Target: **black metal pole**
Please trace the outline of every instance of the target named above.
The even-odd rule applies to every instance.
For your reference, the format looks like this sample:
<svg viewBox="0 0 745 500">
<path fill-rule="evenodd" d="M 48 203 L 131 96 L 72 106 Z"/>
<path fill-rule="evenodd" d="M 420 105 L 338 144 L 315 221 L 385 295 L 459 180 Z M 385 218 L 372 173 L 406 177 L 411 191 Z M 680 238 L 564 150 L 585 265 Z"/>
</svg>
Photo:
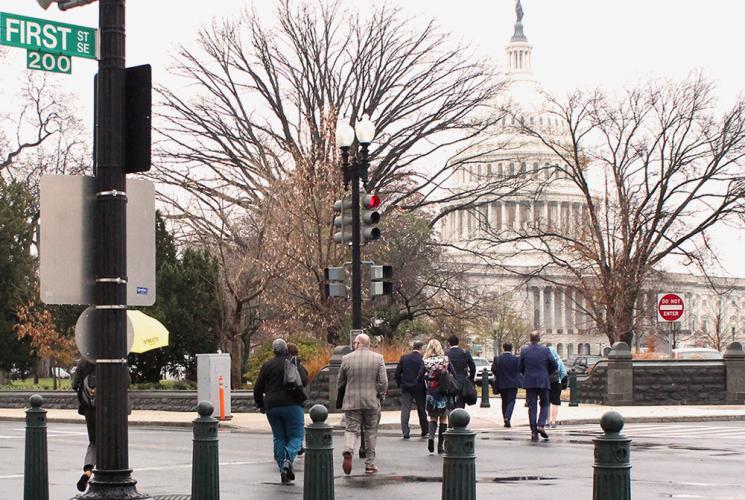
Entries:
<svg viewBox="0 0 745 500">
<path fill-rule="evenodd" d="M 361 266 L 360 235 L 360 201 L 359 197 L 360 193 L 359 187 L 360 171 L 363 167 L 367 157 L 368 145 L 362 143 L 361 148 L 362 160 L 356 157 L 351 166 L 352 198 L 352 329 L 362 329 L 361 284 Z M 350 343 L 354 340 L 350 338 Z"/>
<path fill-rule="evenodd" d="M 128 462 L 126 311 L 126 180 L 124 167 L 125 153 L 125 0 L 99 0 L 99 22 L 100 54 L 97 83 L 97 110 L 95 134 L 95 160 L 96 209 L 94 236 L 95 240 L 95 265 L 96 343 L 96 434 L 97 462 L 87 492 L 77 498 L 114 499 L 146 499 L 150 497 L 137 493 Z"/>
</svg>

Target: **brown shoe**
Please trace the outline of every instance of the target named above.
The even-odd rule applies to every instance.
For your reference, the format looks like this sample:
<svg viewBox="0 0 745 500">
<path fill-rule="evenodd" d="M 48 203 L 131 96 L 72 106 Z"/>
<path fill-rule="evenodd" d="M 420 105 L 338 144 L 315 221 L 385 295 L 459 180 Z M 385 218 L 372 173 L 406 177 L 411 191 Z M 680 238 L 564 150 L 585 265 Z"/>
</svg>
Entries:
<svg viewBox="0 0 745 500">
<path fill-rule="evenodd" d="M 342 468 L 345 474 L 349 475 L 350 473 L 351 475 L 352 465 L 352 453 L 348 451 L 344 451 L 346 452 L 343 452 L 343 459 Z"/>
</svg>

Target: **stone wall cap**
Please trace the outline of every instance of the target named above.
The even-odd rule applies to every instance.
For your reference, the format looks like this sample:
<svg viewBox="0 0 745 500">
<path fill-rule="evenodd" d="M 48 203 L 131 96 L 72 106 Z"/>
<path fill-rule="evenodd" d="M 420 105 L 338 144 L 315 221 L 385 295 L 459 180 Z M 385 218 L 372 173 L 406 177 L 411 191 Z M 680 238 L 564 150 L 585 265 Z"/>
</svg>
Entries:
<svg viewBox="0 0 745 500">
<path fill-rule="evenodd" d="M 745 350 L 743 350 L 743 345 L 739 342 L 731 342 L 727 347 L 723 355 L 724 359 L 745 359 Z"/>
<path fill-rule="evenodd" d="M 616 342 L 609 353 L 608 356 L 609 359 L 631 359 L 632 355 L 629 346 L 624 342 Z"/>
</svg>

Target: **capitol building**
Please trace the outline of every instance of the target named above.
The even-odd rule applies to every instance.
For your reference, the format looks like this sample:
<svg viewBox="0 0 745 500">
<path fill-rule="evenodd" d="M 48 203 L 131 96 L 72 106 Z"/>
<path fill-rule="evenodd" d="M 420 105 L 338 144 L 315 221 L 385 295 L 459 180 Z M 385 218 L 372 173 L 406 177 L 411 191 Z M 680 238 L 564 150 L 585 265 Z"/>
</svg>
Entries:
<svg viewBox="0 0 745 500">
<path fill-rule="evenodd" d="M 559 134 L 559 120 L 546 110 L 546 97 L 531 69 L 532 47 L 524 33 L 522 8 L 518 0 L 514 33 L 506 47 L 507 98 L 499 107 L 508 103 L 513 111 L 504 115 L 488 141 L 473 147 L 466 154 L 479 160 L 457 162 L 450 187 L 453 193 L 480 192 L 475 203 L 444 207 L 445 216 L 439 221 L 438 231 L 448 250 L 448 260 L 462 265 L 469 283 L 507 302 L 520 317 L 526 330 L 539 329 L 544 343 L 554 345 L 563 358 L 580 354 L 600 354 L 609 346 L 609 340 L 586 313 L 586 303 L 564 271 L 547 265 L 545 252 L 536 249 L 517 236 L 539 226 L 573 234 L 585 224 L 585 198 L 560 166 L 559 158 L 545 145 L 532 137 L 523 136 L 514 128 L 516 112 L 529 125 L 547 134 Z M 680 323 L 675 325 L 675 346 L 693 345 L 713 347 L 705 332 L 718 331 L 724 349 L 729 342 L 742 339 L 745 324 L 745 280 L 728 278 L 716 279 L 718 294 L 706 279 L 692 274 L 660 273 L 641 296 L 635 327 L 638 333 L 635 347 L 644 349 L 649 338 L 655 337 L 658 351 L 669 350 L 672 345 L 670 324 L 658 323 L 656 308 L 657 294 L 663 292 L 677 292 L 685 295 L 685 313 Z M 475 332 L 471 332 L 471 343 L 478 346 L 475 353 L 490 357 L 497 347 L 484 334 L 477 341 Z M 492 192 L 478 189 L 491 184 L 495 186 Z"/>
</svg>

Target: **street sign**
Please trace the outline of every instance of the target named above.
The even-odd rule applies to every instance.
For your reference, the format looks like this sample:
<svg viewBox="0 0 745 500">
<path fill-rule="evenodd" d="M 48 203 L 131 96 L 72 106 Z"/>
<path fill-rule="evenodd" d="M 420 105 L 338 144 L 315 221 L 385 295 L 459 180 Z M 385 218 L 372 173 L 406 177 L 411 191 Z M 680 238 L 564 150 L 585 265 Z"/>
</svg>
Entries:
<svg viewBox="0 0 745 500">
<path fill-rule="evenodd" d="M 0 45 L 5 45 L 29 49 L 29 50 L 92 59 L 96 59 L 96 38 L 97 30 L 93 28 L 63 23 L 13 14 L 0 12 Z"/>
<path fill-rule="evenodd" d="M 40 299 L 47 304 L 93 304 L 95 287 L 94 264 L 94 222 L 96 202 L 94 177 L 71 175 L 44 175 L 41 180 L 40 213 Z M 152 306 L 156 298 L 155 275 L 155 215 L 154 186 L 152 182 L 138 179 L 127 179 L 126 237 L 127 265 L 127 306 Z"/>
<path fill-rule="evenodd" d="M 71 74 L 71 57 L 67 55 L 28 50 L 27 53 L 27 69 L 38 70 L 68 74 Z"/>
<path fill-rule="evenodd" d="M 95 316 L 103 311 L 92 306 L 90 306 L 83 311 L 76 322 L 75 331 L 75 340 L 77 348 L 83 358 L 92 363 L 96 363 L 95 344 Z M 129 316 L 128 310 L 127 319 L 127 352 L 131 351 L 134 340 L 134 331 L 133 324 Z"/>
<path fill-rule="evenodd" d="M 685 311 L 684 293 L 660 293 L 657 297 L 657 302 L 658 322 L 663 322 L 668 323 L 681 321 Z"/>
</svg>

